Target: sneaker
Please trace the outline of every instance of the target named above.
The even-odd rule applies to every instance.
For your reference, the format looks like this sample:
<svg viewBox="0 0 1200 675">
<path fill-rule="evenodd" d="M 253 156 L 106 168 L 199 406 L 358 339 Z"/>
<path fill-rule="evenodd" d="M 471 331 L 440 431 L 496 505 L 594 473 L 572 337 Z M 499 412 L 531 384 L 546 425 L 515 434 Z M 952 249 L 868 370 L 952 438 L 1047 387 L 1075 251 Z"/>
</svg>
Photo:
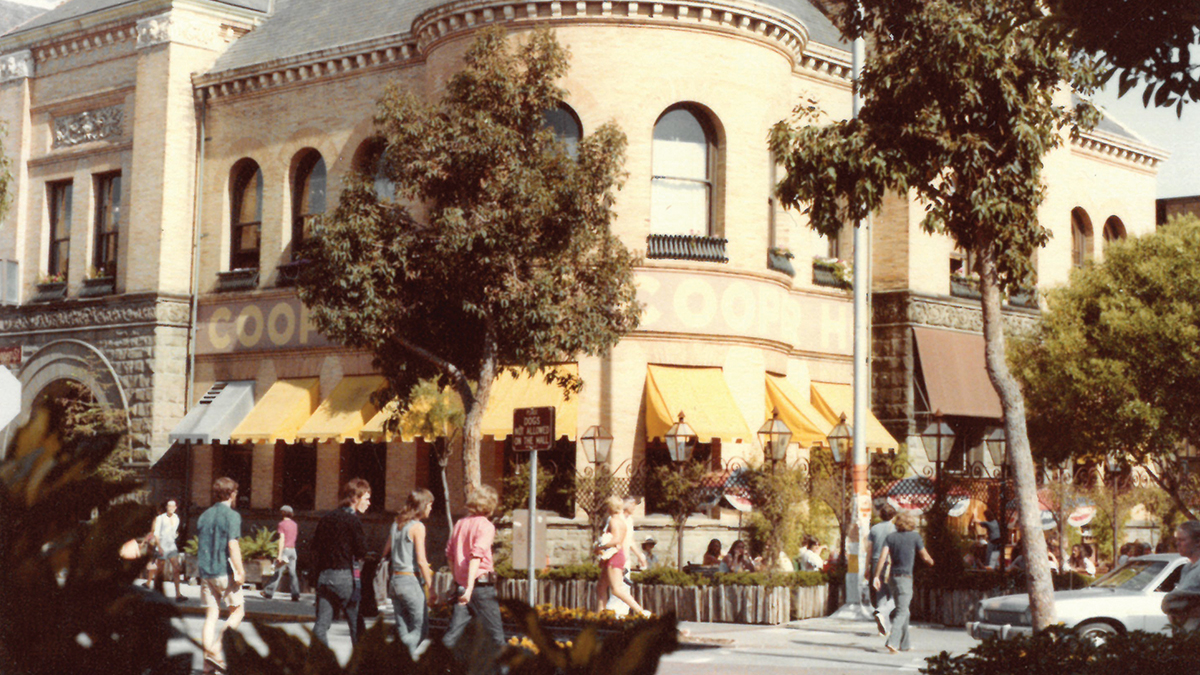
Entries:
<svg viewBox="0 0 1200 675">
<path fill-rule="evenodd" d="M 260 591 L 260 595 L 265 599 L 269 600 L 273 598 L 273 594 L 270 594 L 264 591 Z"/>
<path fill-rule="evenodd" d="M 291 599 L 292 602 L 298 602 L 301 600 L 300 596 L 292 596 Z"/>
<path fill-rule="evenodd" d="M 878 632 L 880 636 L 887 636 L 889 632 L 883 621 L 882 617 L 877 611 L 874 615 L 875 624 L 876 624 Z"/>
<path fill-rule="evenodd" d="M 181 595 L 177 595 L 175 598 L 175 602 L 178 603 L 183 603 L 187 602 L 187 598 L 186 597 Z"/>
</svg>

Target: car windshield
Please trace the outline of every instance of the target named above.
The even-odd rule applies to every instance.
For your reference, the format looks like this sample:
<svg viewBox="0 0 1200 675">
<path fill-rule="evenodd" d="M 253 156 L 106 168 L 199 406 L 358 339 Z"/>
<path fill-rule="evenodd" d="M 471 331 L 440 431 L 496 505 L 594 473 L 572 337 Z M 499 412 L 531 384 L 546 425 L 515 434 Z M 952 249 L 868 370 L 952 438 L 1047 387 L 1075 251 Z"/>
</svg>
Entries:
<svg viewBox="0 0 1200 675">
<path fill-rule="evenodd" d="M 1130 561 L 1125 565 L 1113 571 L 1094 582 L 1091 587 L 1139 591 L 1143 589 L 1162 572 L 1167 565 L 1166 561 Z"/>
</svg>

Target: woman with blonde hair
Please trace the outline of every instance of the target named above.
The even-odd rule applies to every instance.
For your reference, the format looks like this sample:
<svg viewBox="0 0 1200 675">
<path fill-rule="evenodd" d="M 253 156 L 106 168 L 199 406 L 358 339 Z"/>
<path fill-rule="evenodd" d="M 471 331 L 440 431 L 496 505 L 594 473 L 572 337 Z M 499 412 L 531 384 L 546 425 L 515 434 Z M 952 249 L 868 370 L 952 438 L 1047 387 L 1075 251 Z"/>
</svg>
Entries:
<svg viewBox="0 0 1200 675">
<path fill-rule="evenodd" d="M 480 485 L 471 490 L 466 505 L 470 515 L 456 522 L 445 551 L 456 583 L 456 601 L 452 610 L 450 624 L 443 638 L 443 643 L 453 650 L 470 621 L 477 619 L 481 633 L 491 639 L 496 650 L 502 649 L 505 638 L 495 584 L 494 560 L 492 550 L 495 537 L 495 527 L 490 520 L 499 503 L 498 491 L 488 485 Z"/>
<path fill-rule="evenodd" d="M 906 510 L 899 513 L 894 519 L 896 530 L 885 538 L 881 554 L 873 572 L 873 585 L 876 590 L 880 590 L 882 570 L 891 562 L 889 587 L 896 606 L 891 614 L 891 627 L 885 646 L 888 652 L 907 651 L 911 650 L 909 631 L 910 605 L 913 597 L 913 569 L 918 556 L 931 568 L 935 562 L 926 549 L 920 533 L 915 531 L 917 520 L 915 513 Z"/>
<path fill-rule="evenodd" d="M 622 545 L 625 540 L 627 525 L 622 515 L 624 510 L 624 502 L 620 497 L 612 496 L 606 502 L 606 509 L 609 516 L 600 539 L 596 554 L 601 569 L 597 589 L 598 606 L 602 609 L 606 606 L 608 594 L 610 590 L 615 597 L 623 602 L 634 612 L 646 616 L 650 615 L 632 597 L 622 578 L 626 561 L 626 553 Z"/>
<path fill-rule="evenodd" d="M 383 556 L 390 561 L 391 575 L 388 586 L 388 594 L 392 601 L 399 639 L 416 658 L 415 652 L 428 633 L 428 607 L 432 599 L 432 570 L 427 558 L 425 540 L 426 529 L 421 521 L 430 515 L 434 498 L 430 490 L 418 489 L 410 493 L 403 508 L 397 515 L 384 548 Z"/>
</svg>

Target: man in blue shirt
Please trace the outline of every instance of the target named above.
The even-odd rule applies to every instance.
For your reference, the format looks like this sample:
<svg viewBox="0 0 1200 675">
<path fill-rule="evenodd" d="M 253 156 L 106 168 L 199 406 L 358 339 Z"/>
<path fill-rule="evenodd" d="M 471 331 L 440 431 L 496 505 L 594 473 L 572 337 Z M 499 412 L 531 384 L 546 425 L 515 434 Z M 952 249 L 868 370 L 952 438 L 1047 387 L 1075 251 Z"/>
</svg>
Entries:
<svg viewBox="0 0 1200 675">
<path fill-rule="evenodd" d="M 869 562 L 868 570 L 873 571 L 876 567 L 883 550 L 886 537 L 897 530 L 892 520 L 896 514 L 896 509 L 889 503 L 884 503 L 878 510 L 881 520 L 870 528 L 867 541 L 867 558 Z M 890 598 L 890 585 L 882 585 L 878 589 L 873 584 L 869 585 L 870 599 L 877 628 L 881 635 L 887 635 L 889 630 L 884 612 L 885 604 Z"/>
<path fill-rule="evenodd" d="M 244 617 L 244 599 L 240 588 L 246 578 L 238 539 L 241 534 L 241 516 L 232 508 L 237 497 L 238 485 L 232 478 L 222 477 L 213 482 L 212 493 L 213 505 L 202 514 L 197 522 L 198 544 L 198 574 L 201 586 L 201 599 L 206 611 L 202 632 L 202 643 L 205 654 L 204 672 L 209 673 L 224 673 L 225 667 L 222 639 L 225 630 L 237 628 Z M 224 626 L 218 629 L 221 602 L 231 609 Z"/>
</svg>

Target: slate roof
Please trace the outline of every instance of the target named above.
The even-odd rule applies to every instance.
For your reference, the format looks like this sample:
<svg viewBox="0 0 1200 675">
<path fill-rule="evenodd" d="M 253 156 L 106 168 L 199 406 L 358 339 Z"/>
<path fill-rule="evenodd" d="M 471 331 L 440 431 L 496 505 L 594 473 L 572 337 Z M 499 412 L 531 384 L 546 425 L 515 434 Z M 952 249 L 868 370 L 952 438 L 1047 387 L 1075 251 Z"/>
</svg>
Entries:
<svg viewBox="0 0 1200 675">
<path fill-rule="evenodd" d="M 139 0 L 68 0 L 57 7 L 47 11 L 40 16 L 29 22 L 18 27 L 13 33 L 18 33 L 48 25 L 80 18 L 84 16 L 119 6 L 133 4 Z M 266 12 L 269 7 L 270 0 L 212 0 L 213 2 L 262 12 Z"/>
<path fill-rule="evenodd" d="M 268 20 L 235 42 L 216 62 L 210 72 L 234 70 L 277 59 L 403 34 L 410 32 L 413 20 L 424 11 L 445 4 L 448 0 L 276 0 L 275 12 Z M 810 40 L 820 44 L 842 48 L 846 47 L 839 32 L 825 16 L 807 0 L 766 0 L 758 4 L 790 14 L 800 20 L 810 30 Z M 100 0 L 73 0 L 79 2 Z"/>
<path fill-rule="evenodd" d="M 38 16 L 48 10 L 34 6 L 0 0 L 0 34 L 6 33 Z"/>
<path fill-rule="evenodd" d="M 1122 138 L 1135 141 L 1143 144 L 1150 145 L 1147 141 L 1134 131 L 1112 116 L 1110 112 L 1095 102 L 1093 100 L 1093 105 L 1099 110 L 1102 116 L 1095 129 Z M 1071 102 L 1074 107 L 1083 98 L 1073 92 Z"/>
</svg>

